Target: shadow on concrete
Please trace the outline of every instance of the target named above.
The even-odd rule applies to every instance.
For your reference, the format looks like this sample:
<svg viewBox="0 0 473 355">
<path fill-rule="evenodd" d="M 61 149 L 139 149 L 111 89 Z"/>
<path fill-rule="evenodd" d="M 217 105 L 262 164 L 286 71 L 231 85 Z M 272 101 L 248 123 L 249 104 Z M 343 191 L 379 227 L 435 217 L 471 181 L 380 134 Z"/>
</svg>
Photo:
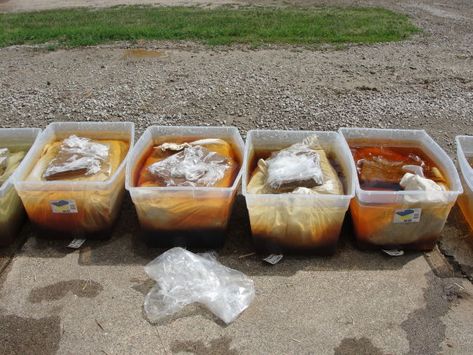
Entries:
<svg viewBox="0 0 473 355">
<path fill-rule="evenodd" d="M 455 268 L 459 269 L 471 280 L 473 280 L 473 233 L 469 225 L 465 219 L 458 205 L 455 205 L 452 209 L 447 221 L 447 223 L 443 231 L 439 246 L 442 253 L 448 257 L 450 262 Z"/>
<path fill-rule="evenodd" d="M 394 270 L 402 268 L 405 264 L 414 259 L 422 256 L 422 253 L 410 253 L 401 257 L 391 258 L 377 251 L 361 251 L 356 248 L 350 218 L 346 218 L 342 231 L 337 251 L 334 256 L 288 256 L 276 265 L 270 265 L 262 261 L 264 255 L 258 255 L 254 253 L 246 204 L 243 196 L 239 195 L 236 201 L 228 230 L 227 240 L 224 247 L 218 251 L 219 261 L 228 266 L 239 270 L 249 275 L 273 275 L 290 276 L 301 270 L 310 271 L 338 270 L 342 271 L 351 270 Z M 166 249 L 152 248 L 148 247 L 140 237 L 140 230 L 135 210 L 130 198 L 126 197 L 124 201 L 120 216 L 110 238 L 106 240 L 88 240 L 78 251 L 66 247 L 72 238 L 67 238 L 63 240 L 49 240 L 36 237 L 30 227 L 26 232 L 31 237 L 21 250 L 21 255 L 34 257 L 59 258 L 71 253 L 78 252 L 80 265 L 144 265 L 162 253 Z M 192 250 L 198 252 L 203 250 Z"/>
</svg>

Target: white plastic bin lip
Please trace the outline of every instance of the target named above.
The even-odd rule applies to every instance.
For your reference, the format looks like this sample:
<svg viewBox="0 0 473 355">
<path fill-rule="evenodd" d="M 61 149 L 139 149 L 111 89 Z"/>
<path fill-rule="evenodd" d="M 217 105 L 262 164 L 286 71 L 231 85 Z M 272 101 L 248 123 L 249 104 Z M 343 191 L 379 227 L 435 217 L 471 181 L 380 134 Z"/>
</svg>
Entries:
<svg viewBox="0 0 473 355">
<path fill-rule="evenodd" d="M 455 137 L 456 144 L 457 148 L 457 157 L 459 164 L 460 170 L 462 174 L 463 178 L 469 189 L 473 191 L 473 169 L 468 162 L 465 151 L 463 148 L 463 143 L 461 142 L 467 141 L 471 141 L 473 147 L 473 136 L 461 135 Z M 473 148 L 471 154 L 473 157 Z"/>
<path fill-rule="evenodd" d="M 126 175 L 125 188 L 129 191 L 137 192 L 139 191 L 184 192 L 232 192 L 237 189 L 240 183 L 242 175 L 244 161 L 243 156 L 243 151 L 244 143 L 241 137 L 241 135 L 237 127 L 233 126 L 172 126 L 154 125 L 147 128 L 137 142 L 131 153 L 131 157 L 136 154 L 136 149 L 140 149 L 139 144 L 147 140 L 147 135 L 152 135 L 152 130 L 167 129 L 184 130 L 194 129 L 197 131 L 204 131 L 207 129 L 226 131 L 232 131 L 236 133 L 237 145 L 240 150 L 242 162 L 239 171 L 234 180 L 232 186 L 228 187 L 203 187 L 181 186 L 174 186 L 168 187 L 164 186 L 148 187 L 142 187 L 134 186 L 132 174 L 133 170 L 133 164 L 131 163 L 127 164 L 126 171 Z"/>
<path fill-rule="evenodd" d="M 86 122 L 54 122 L 48 125 L 44 131 L 38 136 L 34 144 L 30 149 L 31 154 L 38 150 L 42 150 L 46 142 L 42 142 L 42 138 L 51 132 L 57 132 L 56 130 L 64 132 L 73 131 L 70 133 L 75 133 L 78 131 L 93 131 L 95 127 L 102 127 L 122 125 L 125 130 L 121 133 L 129 133 L 129 148 L 127 153 L 115 172 L 110 178 L 105 181 L 98 182 L 90 181 L 77 182 L 60 180 L 54 181 L 29 182 L 19 178 L 19 176 L 24 175 L 26 164 L 22 169 L 18 169 L 18 174 L 15 180 L 15 188 L 26 191 L 35 191 L 39 190 L 46 191 L 53 191 L 57 190 L 62 191 L 104 190 L 109 189 L 115 182 L 118 177 L 123 171 L 133 148 L 135 132 L 135 126 L 133 122 L 124 122 L 120 121 L 116 122 Z"/>
<path fill-rule="evenodd" d="M 30 133 L 35 138 L 31 142 L 30 148 L 21 162 L 15 171 L 0 187 L 0 197 L 3 197 L 9 190 L 9 189 L 13 187 L 15 181 L 18 174 L 29 159 L 32 153 L 34 144 L 37 140 L 42 130 L 38 128 L 0 128 L 0 133 L 5 133 L 9 135 L 7 136 L 12 136 L 16 133 L 20 133 L 24 134 L 24 138 L 25 140 Z M 19 142 L 21 139 L 19 136 L 18 138 Z"/>
<path fill-rule="evenodd" d="M 325 194 L 315 194 L 311 195 L 305 194 L 261 194 L 249 193 L 247 190 L 247 186 L 250 173 L 247 169 L 247 165 L 249 157 L 250 151 L 249 139 L 256 133 L 269 134 L 294 134 L 308 135 L 312 134 L 319 135 L 332 136 L 338 138 L 343 150 L 348 154 L 351 154 L 348 146 L 346 142 L 340 134 L 334 131 L 322 131 L 300 130 L 278 130 L 257 129 L 253 130 L 248 130 L 245 147 L 245 155 L 243 171 L 242 194 L 246 197 L 253 198 L 257 198 L 259 197 L 267 199 L 282 200 L 290 199 L 299 200 L 322 200 L 333 201 L 333 199 L 350 201 L 355 195 L 355 187 L 354 185 L 356 177 L 356 170 L 353 164 L 350 164 L 350 168 L 352 175 L 352 179 L 347 179 L 347 182 L 350 186 L 352 193 L 343 195 Z"/>
<path fill-rule="evenodd" d="M 383 133 L 394 132 L 413 133 L 421 135 L 433 146 L 437 149 L 437 157 L 441 159 L 445 165 L 445 167 L 452 173 L 448 174 L 451 178 L 450 180 L 452 189 L 440 193 L 453 199 L 463 192 L 463 189 L 455 166 L 450 158 L 447 154 L 429 134 L 423 129 L 393 129 L 371 128 L 340 128 L 339 131 L 342 136 L 346 139 L 344 132 L 357 131 L 362 131 L 368 133 L 377 133 L 375 132 Z M 355 176 L 356 192 L 356 196 L 362 203 L 365 198 L 364 197 L 379 196 L 377 197 L 386 196 L 402 196 L 400 197 L 409 196 L 425 196 L 426 191 L 371 191 L 362 189 L 359 183 L 358 175 L 357 172 Z M 356 172 L 356 166 L 353 157 L 351 158 Z"/>
</svg>

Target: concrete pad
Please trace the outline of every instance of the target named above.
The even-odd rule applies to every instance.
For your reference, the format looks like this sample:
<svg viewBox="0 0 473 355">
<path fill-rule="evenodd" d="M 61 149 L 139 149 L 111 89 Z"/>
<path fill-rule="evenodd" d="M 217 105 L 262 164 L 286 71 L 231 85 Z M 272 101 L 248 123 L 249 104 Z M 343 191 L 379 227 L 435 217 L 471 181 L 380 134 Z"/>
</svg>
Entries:
<svg viewBox="0 0 473 355">
<path fill-rule="evenodd" d="M 274 267 L 261 261 L 261 257 L 252 253 L 248 224 L 244 215 L 244 203 L 240 197 L 231 223 L 228 244 L 219 253 L 219 262 L 248 274 L 255 282 L 257 296 L 249 308 L 233 323 L 226 326 L 203 307 L 189 306 L 164 324 L 152 325 L 145 320 L 142 308 L 144 296 L 155 283 L 144 274 L 143 266 L 163 251 L 147 248 L 140 240 L 135 226 L 129 221 L 136 217 L 129 200 L 112 238 L 106 241 L 87 241 L 79 251 L 66 249 L 67 241 L 53 241 L 30 238 L 2 277 L 0 324 L 0 353 L 95 353 L 116 354 L 120 353 L 273 354 L 312 353 L 316 354 L 447 353 L 467 353 L 473 344 L 473 334 L 469 331 L 473 316 L 471 312 L 473 287 L 466 279 L 436 277 L 422 254 L 414 253 L 393 259 L 380 253 L 358 251 L 353 244 L 349 223 L 345 226 L 339 251 L 332 257 L 287 257 Z"/>
</svg>

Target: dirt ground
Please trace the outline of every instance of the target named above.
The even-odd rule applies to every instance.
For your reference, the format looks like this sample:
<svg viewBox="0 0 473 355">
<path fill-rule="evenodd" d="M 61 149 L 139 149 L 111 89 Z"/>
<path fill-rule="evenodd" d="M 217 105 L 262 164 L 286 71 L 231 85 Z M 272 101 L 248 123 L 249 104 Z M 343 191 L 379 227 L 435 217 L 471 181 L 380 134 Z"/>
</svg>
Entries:
<svg viewBox="0 0 473 355">
<path fill-rule="evenodd" d="M 144 296 L 153 285 L 143 272 L 143 266 L 162 251 L 148 248 L 137 238 L 138 226 L 132 203 L 127 200 L 111 240 L 89 241 L 77 252 L 66 249 L 68 241 L 39 240 L 28 223 L 22 230 L 21 239 L 29 238 L 20 250 L 4 249 L 0 256 L 1 265 L 7 266 L 11 255 L 15 255 L 0 277 L 0 352 L 21 354 L 122 353 L 269 354 L 469 354 L 473 345 L 472 325 L 473 286 L 467 278 L 473 278 L 473 237 L 455 206 L 443 234 L 439 250 L 426 254 L 412 253 L 393 259 L 376 252 L 359 251 L 354 245 L 349 218 L 345 224 L 338 251 L 334 257 L 286 257 L 276 266 L 265 265 L 252 251 L 246 206 L 240 195 L 233 214 L 227 244 L 219 253 L 220 262 L 248 274 L 255 282 L 257 295 L 253 305 L 234 323 L 226 327 L 202 307 L 190 307 L 166 324 L 150 325 L 141 314 Z M 473 6 L 470 0 L 445 2 L 425 1 L 357 1 L 353 4 L 386 6 L 409 14 L 424 32 L 406 42 L 332 49 L 311 50 L 293 47 L 268 47 L 252 50 L 242 47 L 210 49 L 197 44 L 159 42 L 132 44 L 142 50 L 131 50 L 128 43 L 79 49 L 49 51 L 45 48 L 23 46 L 0 49 L 0 122 L 3 127 L 31 126 L 44 127 L 52 121 L 135 121 L 138 135 L 150 124 L 177 125 L 235 125 L 243 135 L 251 128 L 272 128 L 333 130 L 346 126 L 405 128 L 425 128 L 454 159 L 454 135 L 473 134 Z M 1 11 L 96 4 L 85 1 L 16 1 L 0 1 Z M 322 2 L 302 1 L 295 4 L 308 5 Z"/>
</svg>

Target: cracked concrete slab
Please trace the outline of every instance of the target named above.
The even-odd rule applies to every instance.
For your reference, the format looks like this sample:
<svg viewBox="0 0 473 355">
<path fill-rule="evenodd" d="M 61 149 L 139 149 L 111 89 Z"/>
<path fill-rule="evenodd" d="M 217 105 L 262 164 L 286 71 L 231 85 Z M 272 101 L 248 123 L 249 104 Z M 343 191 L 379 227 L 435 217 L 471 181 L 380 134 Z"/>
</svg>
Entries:
<svg viewBox="0 0 473 355">
<path fill-rule="evenodd" d="M 355 249 L 349 235 L 345 233 L 340 249 L 335 256 L 322 258 L 287 257 L 275 266 L 266 265 L 257 254 L 239 258 L 251 253 L 250 240 L 241 230 L 231 236 L 228 244 L 219 254 L 219 262 L 242 271 L 254 279 L 257 295 L 254 302 L 234 323 L 226 326 L 203 307 L 189 306 L 164 324 L 152 325 L 145 320 L 142 310 L 144 296 L 154 284 L 144 275 L 143 266 L 162 251 L 157 249 L 148 249 L 134 236 L 116 232 L 111 241 L 89 242 L 79 252 L 62 249 L 68 241 L 48 241 L 47 247 L 36 249 L 37 239 L 30 238 L 2 278 L 0 320 L 2 353 L 25 349 L 24 339 L 34 339 L 27 343 L 30 350 L 39 353 L 92 353 L 103 352 L 108 354 L 131 353 L 185 353 L 272 354 L 307 353 L 325 354 L 368 353 L 408 353 L 412 354 L 446 352 L 462 353 L 473 346 L 473 336 L 466 325 L 473 317 L 465 310 L 472 306 L 473 287 L 469 281 L 459 278 L 438 278 L 432 271 L 424 256 L 416 253 L 393 259 L 376 252 L 363 252 Z"/>
<path fill-rule="evenodd" d="M 250 276 L 255 282 L 257 296 L 249 308 L 233 323 L 226 326 L 206 309 L 197 305 L 189 306 L 163 324 L 151 325 L 144 317 L 142 309 L 144 296 L 154 284 L 144 273 L 143 266 L 163 250 L 147 248 L 127 226 L 134 213 L 126 209 L 111 239 L 104 241 L 87 241 L 79 251 L 66 249 L 67 241 L 29 239 L 1 278 L 0 339 L 0 353 L 20 353 L 27 345 L 34 353 L 160 353 L 282 354 L 305 353 L 328 354 L 373 354 L 466 353 L 473 344 L 473 334 L 469 331 L 473 316 L 469 310 L 473 303 L 473 285 L 464 278 L 436 276 L 422 253 L 410 253 L 394 259 L 377 252 L 365 252 L 355 249 L 349 224 L 345 226 L 339 250 L 333 257 L 285 257 L 279 264 L 272 266 L 263 262 L 260 256 L 253 254 L 247 223 L 242 223 L 238 216 L 233 216 L 228 243 L 219 253 L 219 261 Z"/>
</svg>

